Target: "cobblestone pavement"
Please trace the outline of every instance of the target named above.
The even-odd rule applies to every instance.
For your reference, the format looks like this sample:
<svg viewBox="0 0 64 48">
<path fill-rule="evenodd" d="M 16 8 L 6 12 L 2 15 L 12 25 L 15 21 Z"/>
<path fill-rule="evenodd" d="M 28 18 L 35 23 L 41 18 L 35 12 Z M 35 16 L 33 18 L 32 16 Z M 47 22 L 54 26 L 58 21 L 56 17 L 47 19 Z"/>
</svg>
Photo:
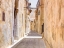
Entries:
<svg viewBox="0 0 64 48">
<path fill-rule="evenodd" d="M 28 36 L 23 39 L 17 46 L 13 47 L 14 48 L 46 48 L 45 45 L 45 44 L 41 36 L 42 35 L 37 34 L 37 33 L 32 31 L 32 32 L 29 33 Z"/>
</svg>

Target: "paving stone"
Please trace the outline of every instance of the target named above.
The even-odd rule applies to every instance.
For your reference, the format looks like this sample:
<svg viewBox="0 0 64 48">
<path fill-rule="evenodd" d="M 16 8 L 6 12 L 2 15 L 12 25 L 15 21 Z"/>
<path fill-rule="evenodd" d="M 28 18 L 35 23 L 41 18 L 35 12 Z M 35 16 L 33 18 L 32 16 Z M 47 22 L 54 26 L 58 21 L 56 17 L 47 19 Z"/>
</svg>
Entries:
<svg viewBox="0 0 64 48">
<path fill-rule="evenodd" d="M 45 44 L 42 38 L 25 38 L 16 46 L 12 48 L 46 48 Z M 29 32 L 30 36 L 37 35 L 38 36 L 42 36 L 34 32 L 30 32 L 30 34 Z M 28 37 L 28 36 L 27 35 L 27 37 Z"/>
</svg>

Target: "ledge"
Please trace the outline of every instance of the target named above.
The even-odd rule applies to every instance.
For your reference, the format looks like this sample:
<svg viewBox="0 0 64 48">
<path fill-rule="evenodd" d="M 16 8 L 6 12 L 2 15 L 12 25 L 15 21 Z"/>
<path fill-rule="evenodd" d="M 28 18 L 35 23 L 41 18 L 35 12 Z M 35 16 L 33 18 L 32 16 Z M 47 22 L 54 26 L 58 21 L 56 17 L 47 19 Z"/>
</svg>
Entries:
<svg viewBox="0 0 64 48">
<path fill-rule="evenodd" d="M 12 48 L 16 46 L 20 43 L 22 39 L 26 37 L 25 35 L 24 37 L 23 37 L 18 40 L 13 44 L 6 48 Z"/>
</svg>

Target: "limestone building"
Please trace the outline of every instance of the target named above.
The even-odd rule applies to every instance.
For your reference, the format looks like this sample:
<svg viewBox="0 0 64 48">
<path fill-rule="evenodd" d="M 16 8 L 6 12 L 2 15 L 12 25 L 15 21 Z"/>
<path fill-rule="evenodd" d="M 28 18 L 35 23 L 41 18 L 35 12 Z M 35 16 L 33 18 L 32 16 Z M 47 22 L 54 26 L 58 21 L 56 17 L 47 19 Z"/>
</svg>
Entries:
<svg viewBox="0 0 64 48">
<path fill-rule="evenodd" d="M 36 31 L 41 34 L 42 33 L 44 32 L 44 27 L 43 29 L 44 25 L 44 4 L 43 0 L 38 0 L 36 7 L 35 15 L 36 13 L 35 19 L 36 17 L 35 21 L 36 27 Z"/>
<path fill-rule="evenodd" d="M 30 14 L 30 30 L 35 31 L 35 10 L 37 9 L 33 8 L 31 9 L 32 11 Z"/>
<path fill-rule="evenodd" d="M 14 9 L 14 0 L 8 0 L 10 1 L 6 0 L 0 0 L 0 48 L 5 48 L 12 44 L 13 40 L 13 20 L 14 16 L 13 18 L 14 14 L 13 12 L 15 11 L 13 11 Z"/>
<path fill-rule="evenodd" d="M 25 36 L 26 30 L 26 18 L 28 13 L 30 13 L 31 10 L 30 10 L 28 6 L 29 6 L 29 2 L 28 1 L 30 0 L 0 0 L 0 48 L 6 48 L 14 43 L 14 40 L 18 40 L 23 37 Z M 29 12 L 27 12 L 27 11 L 28 11 Z"/>
<path fill-rule="evenodd" d="M 45 0 L 44 3 L 44 37 L 48 48 L 64 48 L 64 0 Z"/>
<path fill-rule="evenodd" d="M 64 26 L 64 15 L 63 12 L 64 12 L 64 7 L 63 6 L 64 6 L 64 3 L 63 4 L 64 0 L 45 0 L 43 1 L 43 0 L 39 0 L 38 2 L 39 2 L 37 5 L 39 6 L 37 6 L 37 11 L 36 12 L 37 14 L 40 14 L 38 15 L 38 32 L 40 32 L 41 34 L 42 30 L 41 30 L 41 25 L 44 23 L 44 39 L 46 43 L 47 48 L 64 48 L 64 43 L 63 43 L 64 41 L 63 39 L 64 39 L 64 33 L 63 32 L 64 31 L 63 26 Z M 41 15 L 43 15 L 41 16 Z M 38 13 L 37 12 L 38 12 Z M 37 16 L 37 15 L 36 16 Z"/>
</svg>

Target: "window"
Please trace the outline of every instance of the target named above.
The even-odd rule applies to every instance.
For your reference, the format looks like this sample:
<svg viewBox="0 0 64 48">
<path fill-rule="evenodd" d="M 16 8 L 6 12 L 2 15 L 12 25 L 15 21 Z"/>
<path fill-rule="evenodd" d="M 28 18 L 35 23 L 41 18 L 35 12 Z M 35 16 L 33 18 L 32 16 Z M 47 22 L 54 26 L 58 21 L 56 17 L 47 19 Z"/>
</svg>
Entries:
<svg viewBox="0 0 64 48">
<path fill-rule="evenodd" d="M 38 15 L 40 15 L 40 9 L 38 12 Z"/>
<path fill-rule="evenodd" d="M 5 13 L 3 11 L 2 16 L 2 21 L 5 21 Z"/>
<path fill-rule="evenodd" d="M 22 15 L 22 26 L 23 24 L 23 13 Z"/>
</svg>

